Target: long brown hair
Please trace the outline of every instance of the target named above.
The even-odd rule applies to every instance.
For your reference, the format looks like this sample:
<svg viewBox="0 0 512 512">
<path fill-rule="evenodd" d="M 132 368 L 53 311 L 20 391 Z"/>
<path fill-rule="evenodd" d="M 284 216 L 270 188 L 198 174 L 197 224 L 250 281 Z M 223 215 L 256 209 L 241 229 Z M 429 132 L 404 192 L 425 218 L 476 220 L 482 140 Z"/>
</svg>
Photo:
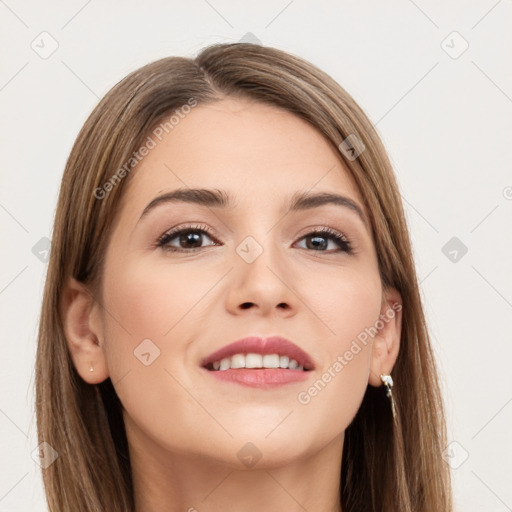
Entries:
<svg viewBox="0 0 512 512">
<path fill-rule="evenodd" d="M 383 287 L 397 288 L 403 300 L 400 352 L 392 373 L 397 416 L 394 423 L 387 398 L 381 389 L 368 386 L 361 407 L 345 433 L 340 488 L 342 511 L 450 512 L 451 492 L 448 467 L 440 455 L 445 446 L 445 421 L 436 368 L 420 296 L 406 220 L 393 170 L 380 138 L 364 112 L 344 89 L 324 72 L 300 58 L 274 48 L 244 43 L 212 45 L 203 49 L 196 58 L 170 57 L 153 62 L 131 73 L 112 88 L 92 112 L 80 132 L 67 161 L 58 200 L 40 322 L 36 366 L 36 411 L 39 443 L 47 442 L 60 455 L 42 474 L 50 511 L 125 512 L 135 510 L 130 462 L 120 403 L 110 379 L 93 386 L 81 379 L 72 362 L 64 334 L 61 309 L 62 290 L 69 276 L 87 284 L 100 298 L 102 262 L 120 200 L 131 169 L 125 167 L 153 129 L 193 99 L 199 105 L 215 102 L 227 96 L 250 99 L 287 110 L 312 124 L 335 148 L 350 135 L 356 135 L 366 148 L 356 159 L 339 154 L 361 191 L 370 219 Z"/>
</svg>

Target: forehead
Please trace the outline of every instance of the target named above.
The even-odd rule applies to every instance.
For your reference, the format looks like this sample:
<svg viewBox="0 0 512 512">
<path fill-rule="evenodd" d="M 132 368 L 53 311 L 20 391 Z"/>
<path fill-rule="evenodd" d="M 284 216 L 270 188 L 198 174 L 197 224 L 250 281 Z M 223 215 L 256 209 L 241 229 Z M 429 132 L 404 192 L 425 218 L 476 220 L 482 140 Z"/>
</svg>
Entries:
<svg viewBox="0 0 512 512">
<path fill-rule="evenodd" d="M 361 203 L 360 194 L 354 181 L 337 151 L 316 128 L 292 113 L 264 104 L 252 101 L 229 98 L 210 104 L 197 106 L 181 118 L 173 128 L 159 140 L 154 137 L 155 145 L 133 171 L 124 194 L 123 207 L 129 204 L 131 210 L 142 211 L 146 203 L 159 193 L 181 187 L 221 189 L 227 191 L 238 198 L 237 204 L 257 207 L 263 202 L 277 201 L 298 191 L 331 190 L 349 195 Z"/>
</svg>

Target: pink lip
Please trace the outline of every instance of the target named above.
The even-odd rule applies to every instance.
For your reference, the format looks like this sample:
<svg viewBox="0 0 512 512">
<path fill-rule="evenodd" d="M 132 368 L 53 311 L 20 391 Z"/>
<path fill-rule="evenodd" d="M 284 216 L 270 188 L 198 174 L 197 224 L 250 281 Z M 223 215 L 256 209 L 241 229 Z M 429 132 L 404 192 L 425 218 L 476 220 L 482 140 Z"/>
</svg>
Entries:
<svg viewBox="0 0 512 512">
<path fill-rule="evenodd" d="M 205 367 L 212 363 L 239 353 L 254 353 L 263 355 L 268 354 L 278 354 L 281 356 L 286 356 L 297 361 L 298 365 L 302 365 L 307 370 L 314 369 L 314 365 L 309 355 L 296 345 L 287 339 L 276 336 L 270 337 L 264 339 L 256 336 L 245 338 L 234 342 L 209 355 L 201 362 L 201 366 Z M 271 371 L 275 371 L 279 369 L 271 369 Z"/>
<path fill-rule="evenodd" d="M 285 384 L 306 381 L 312 372 L 286 369 L 265 369 L 233 369 L 213 371 L 204 370 L 211 376 L 219 380 L 256 388 L 274 388 Z"/>
</svg>

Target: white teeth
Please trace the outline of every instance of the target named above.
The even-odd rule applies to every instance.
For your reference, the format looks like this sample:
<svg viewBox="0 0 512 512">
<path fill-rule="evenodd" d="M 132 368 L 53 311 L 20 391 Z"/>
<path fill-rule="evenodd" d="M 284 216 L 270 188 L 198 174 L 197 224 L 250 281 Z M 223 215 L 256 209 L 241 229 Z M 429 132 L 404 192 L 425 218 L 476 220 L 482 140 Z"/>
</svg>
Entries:
<svg viewBox="0 0 512 512">
<path fill-rule="evenodd" d="M 263 363 L 263 358 L 261 354 L 256 354 L 250 353 L 245 356 L 246 362 L 246 368 L 261 368 Z"/>
<path fill-rule="evenodd" d="M 221 370 L 245 368 L 267 368 L 272 369 L 279 368 L 303 371 L 304 369 L 302 365 L 298 365 L 297 361 L 286 356 L 281 356 L 277 354 L 266 354 L 264 355 L 252 353 L 244 354 L 240 353 L 228 358 L 223 358 L 222 360 L 213 362 L 213 370 Z"/>
<path fill-rule="evenodd" d="M 279 368 L 279 355 L 277 354 L 268 354 L 263 356 L 263 359 L 262 366 L 266 368 Z"/>
<path fill-rule="evenodd" d="M 237 369 L 240 368 L 245 368 L 246 366 L 246 359 L 244 355 L 242 354 L 237 354 L 231 357 L 231 368 Z"/>
</svg>

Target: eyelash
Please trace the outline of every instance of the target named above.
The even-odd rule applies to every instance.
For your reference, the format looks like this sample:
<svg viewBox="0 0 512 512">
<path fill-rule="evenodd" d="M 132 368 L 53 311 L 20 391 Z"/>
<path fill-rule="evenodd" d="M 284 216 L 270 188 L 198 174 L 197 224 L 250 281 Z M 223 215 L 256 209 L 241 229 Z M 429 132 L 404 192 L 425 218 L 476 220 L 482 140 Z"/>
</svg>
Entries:
<svg viewBox="0 0 512 512">
<path fill-rule="evenodd" d="M 183 249 L 174 247 L 167 245 L 171 240 L 182 234 L 194 232 L 199 233 L 204 233 L 215 242 L 217 241 L 209 228 L 204 225 L 188 225 L 177 228 L 165 233 L 157 239 L 154 247 L 161 248 L 165 251 L 187 253 L 195 252 L 198 248 Z M 329 254 L 336 252 L 344 252 L 348 254 L 353 254 L 353 248 L 351 242 L 342 234 L 328 227 L 324 227 L 305 234 L 300 239 L 315 235 L 320 235 L 327 239 L 333 240 L 340 248 L 339 251 L 312 251 L 315 252 L 323 252 Z"/>
</svg>

